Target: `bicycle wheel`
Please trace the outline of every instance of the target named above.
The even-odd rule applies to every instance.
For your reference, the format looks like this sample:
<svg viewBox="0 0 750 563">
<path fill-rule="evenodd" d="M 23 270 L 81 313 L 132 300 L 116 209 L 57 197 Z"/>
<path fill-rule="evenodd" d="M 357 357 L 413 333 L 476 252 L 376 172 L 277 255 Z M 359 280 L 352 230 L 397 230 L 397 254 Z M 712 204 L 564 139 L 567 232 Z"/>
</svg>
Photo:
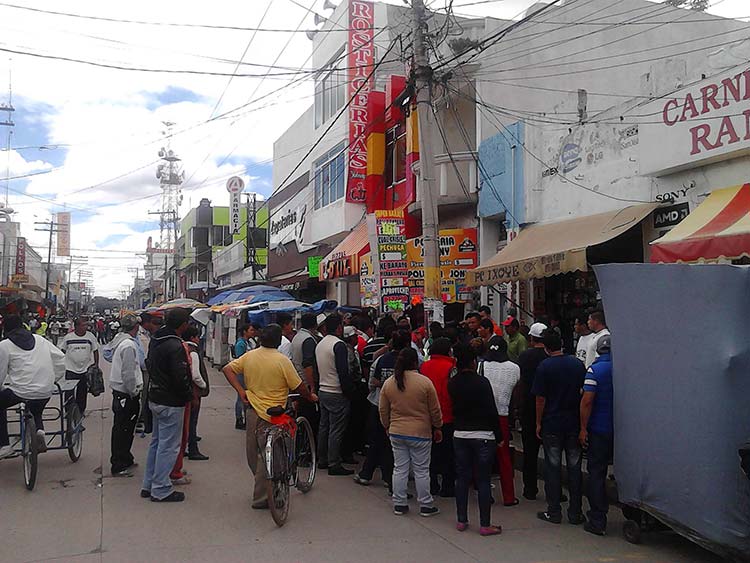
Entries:
<svg viewBox="0 0 750 563">
<path fill-rule="evenodd" d="M 23 463 L 24 481 L 26 488 L 30 491 L 34 489 L 37 476 L 38 462 L 38 451 L 39 447 L 35 421 L 31 415 L 26 415 L 22 440 L 22 451 Z"/>
<path fill-rule="evenodd" d="M 83 442 L 83 432 L 81 427 L 82 417 L 78 404 L 72 403 L 67 410 L 66 417 L 67 428 L 66 433 L 66 443 L 70 459 L 73 463 L 79 460 L 82 452 Z"/>
<path fill-rule="evenodd" d="M 304 417 L 299 417 L 296 422 L 297 424 L 297 433 L 295 439 L 296 467 L 296 486 L 299 491 L 303 493 L 309 492 L 313 485 L 315 479 L 317 466 L 317 458 L 315 441 L 311 426 L 308 420 Z"/>
<path fill-rule="evenodd" d="M 275 523 L 280 527 L 284 525 L 288 516 L 290 495 L 288 454 L 284 432 L 279 429 L 273 429 L 268 435 L 266 447 L 267 491 L 268 502 L 272 517 Z"/>
</svg>

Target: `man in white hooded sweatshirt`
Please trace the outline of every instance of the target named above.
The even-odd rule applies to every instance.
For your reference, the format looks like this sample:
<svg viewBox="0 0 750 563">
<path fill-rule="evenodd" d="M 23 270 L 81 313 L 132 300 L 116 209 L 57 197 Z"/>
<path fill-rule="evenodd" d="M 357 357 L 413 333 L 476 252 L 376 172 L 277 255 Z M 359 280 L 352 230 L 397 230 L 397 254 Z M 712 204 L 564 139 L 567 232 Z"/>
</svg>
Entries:
<svg viewBox="0 0 750 563">
<path fill-rule="evenodd" d="M 128 314 L 120 319 L 120 331 L 111 343 L 103 349 L 105 360 L 111 361 L 110 384 L 113 396 L 112 402 L 113 422 L 111 437 L 111 472 L 114 477 L 132 477 L 132 468 L 136 465 L 131 451 L 135 428 L 140 411 L 140 396 L 143 385 L 143 379 L 136 340 L 142 318 L 132 314 Z"/>
<path fill-rule="evenodd" d="M 46 451 L 46 442 L 42 417 L 43 411 L 53 392 L 55 382 L 65 376 L 65 355 L 43 336 L 33 334 L 23 326 L 22 319 L 17 315 L 11 315 L 5 319 L 5 329 L 6 339 L 0 342 L 0 459 L 7 457 L 14 452 L 9 443 L 6 409 L 24 402 L 34 418 L 39 439 L 40 451 Z"/>
</svg>

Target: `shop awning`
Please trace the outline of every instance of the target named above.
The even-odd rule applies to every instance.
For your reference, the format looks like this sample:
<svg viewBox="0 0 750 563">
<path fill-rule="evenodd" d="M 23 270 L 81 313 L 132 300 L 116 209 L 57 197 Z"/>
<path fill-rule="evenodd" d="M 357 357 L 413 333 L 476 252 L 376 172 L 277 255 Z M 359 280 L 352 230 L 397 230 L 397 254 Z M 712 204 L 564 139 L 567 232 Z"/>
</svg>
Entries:
<svg viewBox="0 0 750 563">
<path fill-rule="evenodd" d="M 684 262 L 713 261 L 721 258 L 734 259 L 750 255 L 750 183 L 740 186 L 715 190 L 692 212 L 668 233 L 652 244 L 651 262 Z"/>
<path fill-rule="evenodd" d="M 467 284 L 471 286 L 484 286 L 524 279 L 542 278 L 572 271 L 587 271 L 586 248 L 612 240 L 639 223 L 657 207 L 659 203 L 650 203 L 628 207 L 614 211 L 551 223 L 535 224 L 522 229 L 516 238 L 492 258 L 477 268 L 467 272 Z"/>
<path fill-rule="evenodd" d="M 353 276 L 359 275 L 359 257 L 369 251 L 369 243 L 367 227 L 367 222 L 363 219 L 321 262 L 320 267 L 319 280 L 324 281 L 330 279 Z"/>
</svg>

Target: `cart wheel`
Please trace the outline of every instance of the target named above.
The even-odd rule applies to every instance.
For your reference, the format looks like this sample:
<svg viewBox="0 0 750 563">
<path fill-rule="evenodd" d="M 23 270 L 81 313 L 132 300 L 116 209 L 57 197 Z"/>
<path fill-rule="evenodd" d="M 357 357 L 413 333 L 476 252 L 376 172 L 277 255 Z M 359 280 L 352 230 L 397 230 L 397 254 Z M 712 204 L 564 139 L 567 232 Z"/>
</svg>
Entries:
<svg viewBox="0 0 750 563">
<path fill-rule="evenodd" d="M 24 480 L 26 488 L 30 491 L 34 489 L 37 476 L 38 462 L 38 450 L 39 446 L 38 441 L 35 422 L 32 416 L 28 415 L 24 424 L 24 431 L 22 449 L 23 464 Z"/>
<path fill-rule="evenodd" d="M 66 440 L 69 457 L 73 463 L 79 460 L 82 452 L 83 442 L 83 430 L 81 425 L 82 419 L 81 413 L 77 404 L 73 403 L 69 408 L 66 415 L 67 428 L 66 433 Z"/>
<path fill-rule="evenodd" d="M 625 538 L 629 543 L 636 544 L 640 544 L 642 541 L 642 532 L 641 528 L 637 522 L 630 520 L 626 520 L 623 525 L 623 533 Z"/>
</svg>

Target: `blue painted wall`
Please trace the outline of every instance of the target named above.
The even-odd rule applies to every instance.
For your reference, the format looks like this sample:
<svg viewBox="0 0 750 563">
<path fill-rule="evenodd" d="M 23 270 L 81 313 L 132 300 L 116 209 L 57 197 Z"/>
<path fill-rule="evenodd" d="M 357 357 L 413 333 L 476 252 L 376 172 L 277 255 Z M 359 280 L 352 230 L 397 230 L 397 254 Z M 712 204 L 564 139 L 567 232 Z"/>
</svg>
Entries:
<svg viewBox="0 0 750 563">
<path fill-rule="evenodd" d="M 506 127 L 499 133 L 485 140 L 480 144 L 479 151 L 480 168 L 479 172 L 480 186 L 478 213 L 479 217 L 489 217 L 496 216 L 507 210 L 506 215 L 506 226 L 512 227 L 525 223 L 525 202 L 523 166 L 524 160 L 524 150 L 521 145 L 524 141 L 524 126 L 522 122 L 517 122 Z M 515 163 L 515 191 L 513 187 L 513 167 Z M 509 210 L 513 210 L 514 222 Z M 517 145 L 515 151 L 511 150 L 513 145 Z M 511 205 L 515 195 L 515 205 Z"/>
</svg>

